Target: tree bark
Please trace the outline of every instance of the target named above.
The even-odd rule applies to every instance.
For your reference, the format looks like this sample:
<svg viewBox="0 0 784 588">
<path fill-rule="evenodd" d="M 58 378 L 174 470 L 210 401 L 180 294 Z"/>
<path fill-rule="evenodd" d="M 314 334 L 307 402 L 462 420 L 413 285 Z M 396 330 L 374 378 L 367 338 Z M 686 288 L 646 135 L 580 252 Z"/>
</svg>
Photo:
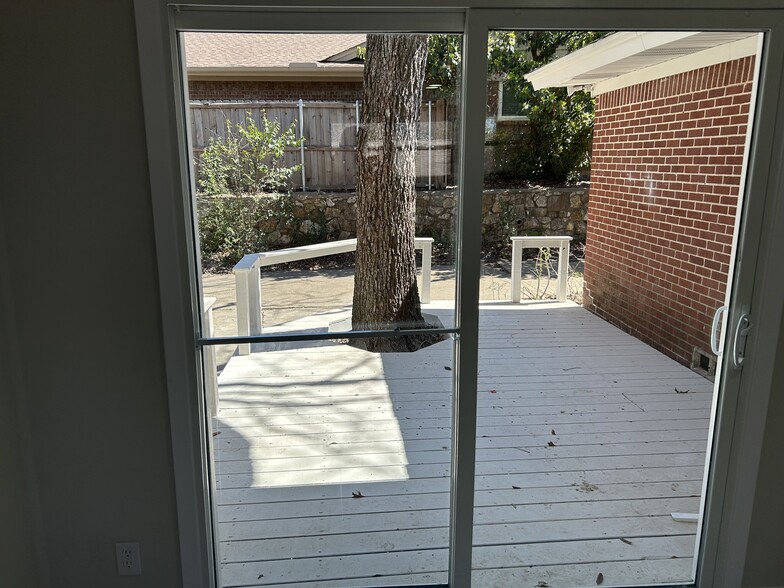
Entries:
<svg viewBox="0 0 784 588">
<path fill-rule="evenodd" d="M 403 34 L 368 34 L 367 41 L 362 106 L 357 144 L 357 242 L 352 324 L 353 330 L 366 330 L 425 327 L 417 285 L 414 242 L 416 201 L 415 180 L 415 160 L 418 128 L 427 55 L 427 35 Z M 355 345 L 371 351 L 412 351 L 429 344 L 424 337 L 356 339 Z"/>
</svg>

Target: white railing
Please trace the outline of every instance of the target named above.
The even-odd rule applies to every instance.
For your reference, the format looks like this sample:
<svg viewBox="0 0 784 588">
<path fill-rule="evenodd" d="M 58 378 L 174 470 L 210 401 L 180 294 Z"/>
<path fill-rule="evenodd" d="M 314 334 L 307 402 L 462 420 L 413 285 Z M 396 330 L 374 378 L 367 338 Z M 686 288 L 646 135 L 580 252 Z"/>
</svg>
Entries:
<svg viewBox="0 0 784 588">
<path fill-rule="evenodd" d="M 511 270 L 512 284 L 512 302 L 521 302 L 522 256 L 523 248 L 534 248 L 541 249 L 547 247 L 557 247 L 559 251 L 557 278 L 557 300 L 564 303 L 567 298 L 568 265 L 571 237 L 567 236 L 517 236 L 511 237 L 512 245 L 512 266 Z"/>
<path fill-rule="evenodd" d="M 262 333 L 262 307 L 260 281 L 261 267 L 330 255 L 356 251 L 357 239 L 343 240 L 259 253 L 246 254 L 233 268 L 236 286 L 238 336 L 258 335 Z M 422 288 L 420 294 L 421 303 L 430 303 L 430 294 L 433 238 L 415 238 L 415 249 L 422 249 Z M 250 353 L 250 344 L 239 344 L 239 355 L 246 355 Z"/>
<path fill-rule="evenodd" d="M 203 346 L 203 351 L 204 379 L 207 402 L 212 416 L 217 416 L 218 403 L 217 366 L 215 346 Z M 203 324 L 203 332 L 207 338 L 213 337 L 214 333 L 212 308 L 216 301 L 215 297 L 210 297 L 203 300 L 203 312 L 202 316 Z"/>
</svg>

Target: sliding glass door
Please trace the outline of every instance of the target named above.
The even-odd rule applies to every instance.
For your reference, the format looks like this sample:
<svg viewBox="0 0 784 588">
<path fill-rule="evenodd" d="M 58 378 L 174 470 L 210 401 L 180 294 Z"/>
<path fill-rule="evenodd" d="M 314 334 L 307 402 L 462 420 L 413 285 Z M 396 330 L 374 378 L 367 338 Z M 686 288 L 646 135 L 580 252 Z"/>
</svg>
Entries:
<svg viewBox="0 0 784 588">
<path fill-rule="evenodd" d="M 720 585 L 723 563 L 716 555 L 736 540 L 720 530 L 736 503 L 724 501 L 734 466 L 730 456 L 748 329 L 772 147 L 776 112 L 779 75 L 769 64 L 784 51 L 768 12 L 634 11 L 607 10 L 222 7 L 160 4 L 156 48 L 139 47 L 145 72 L 159 50 L 172 84 L 151 83 L 144 100 L 151 113 L 166 110 L 165 141 L 151 146 L 151 161 L 170 163 L 154 189 L 169 360 L 173 374 L 172 415 L 185 559 L 197 563 L 185 575 L 220 586 L 514 585 L 557 586 L 679 584 Z M 203 565 L 207 543 L 214 561 Z"/>
</svg>

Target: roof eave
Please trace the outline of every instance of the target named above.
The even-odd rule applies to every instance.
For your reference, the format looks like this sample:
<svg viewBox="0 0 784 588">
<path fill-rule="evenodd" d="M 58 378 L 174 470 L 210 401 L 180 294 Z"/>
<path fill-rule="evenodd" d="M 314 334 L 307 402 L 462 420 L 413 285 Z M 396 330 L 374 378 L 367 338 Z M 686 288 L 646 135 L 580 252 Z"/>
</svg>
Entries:
<svg viewBox="0 0 784 588">
<path fill-rule="evenodd" d="M 570 86 L 569 82 L 578 75 L 609 64 L 625 57 L 669 43 L 673 41 L 695 35 L 698 32 L 626 32 L 616 33 L 537 69 L 526 75 L 526 79 L 531 82 L 535 90 L 550 87 L 561 87 Z"/>
<path fill-rule="evenodd" d="M 253 81 L 274 81 L 279 80 L 296 81 L 319 80 L 328 79 L 332 81 L 361 81 L 363 77 L 363 65 L 342 65 L 338 67 L 323 66 L 309 67 L 267 67 L 263 68 L 243 67 L 187 67 L 188 79 L 192 81 L 203 81 L 207 80 L 220 81 L 242 80 Z"/>
<path fill-rule="evenodd" d="M 714 45 L 708 48 L 693 52 L 684 51 L 681 55 L 639 66 L 626 72 L 609 75 L 601 69 L 634 57 L 641 53 L 700 34 L 693 32 L 638 32 L 634 33 L 617 33 L 529 73 L 526 77 L 537 90 L 546 87 L 567 87 L 570 93 L 576 90 L 587 90 L 596 95 L 637 84 L 736 59 L 758 54 L 762 35 L 751 33 L 747 37 Z"/>
</svg>

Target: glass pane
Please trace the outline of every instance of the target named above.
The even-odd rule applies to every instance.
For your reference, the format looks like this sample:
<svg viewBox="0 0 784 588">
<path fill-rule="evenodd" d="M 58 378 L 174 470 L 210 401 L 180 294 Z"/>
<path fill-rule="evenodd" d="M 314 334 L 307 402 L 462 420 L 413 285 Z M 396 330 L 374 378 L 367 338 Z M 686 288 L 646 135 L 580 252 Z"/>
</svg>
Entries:
<svg viewBox="0 0 784 588">
<path fill-rule="evenodd" d="M 518 99 L 513 86 L 508 86 L 505 92 L 501 86 L 499 93 L 501 98 L 500 115 L 506 117 L 514 117 L 527 116 L 527 106 Z"/>
<path fill-rule="evenodd" d="M 451 436 L 452 340 L 447 340 L 414 353 L 371 353 L 337 341 L 264 345 L 250 355 L 232 358 L 216 379 L 217 401 L 210 401 L 215 483 L 215 511 L 222 586 L 311 585 L 354 586 L 446 583 L 447 578 Z M 220 347 L 205 347 L 205 356 L 226 354 Z"/>
<path fill-rule="evenodd" d="M 715 398 L 717 357 L 711 348 L 713 314 L 726 301 L 734 233 L 742 190 L 757 44 L 756 35 L 745 33 L 621 33 L 496 31 L 490 35 L 490 80 L 521 78 L 544 89 L 526 88 L 527 102 L 533 105 L 530 119 L 516 128 L 494 118 L 493 92 L 488 106 L 483 297 L 481 305 L 473 580 L 475 586 L 564 586 L 681 584 L 692 582 L 712 406 Z M 640 38 L 651 51 L 638 53 L 629 41 Z M 509 46 L 521 59 L 510 61 Z"/>
<path fill-rule="evenodd" d="M 188 69 L 191 128 L 198 191 L 195 198 L 201 253 L 205 337 L 334 333 L 335 339 L 203 347 L 214 475 L 217 546 L 221 586 L 314 585 L 346 586 L 440 584 L 447 582 L 454 346 L 451 337 L 428 333 L 429 326 L 454 326 L 455 275 L 456 157 L 460 37 L 440 35 L 228 34 L 184 33 Z M 267 80 L 257 71 L 252 81 L 210 79 L 210 70 L 227 60 L 242 80 L 243 68 L 273 68 L 278 72 Z M 346 330 L 422 329 L 416 336 L 347 339 Z M 368 309 L 393 313 L 368 318 Z M 416 87 L 405 100 L 401 87 Z"/>
<path fill-rule="evenodd" d="M 195 201 L 205 293 L 216 287 L 227 295 L 236 315 L 233 334 L 336 332 L 354 329 L 388 329 L 454 325 L 434 323 L 418 309 L 455 307 L 454 251 L 457 186 L 457 129 L 460 35 L 409 35 L 374 35 L 377 44 L 369 46 L 365 34 L 312 34 L 184 33 L 196 193 Z M 335 322 L 333 311 L 353 309 L 350 321 Z M 376 69 L 375 75 L 363 76 L 370 66 Z"/>
</svg>

